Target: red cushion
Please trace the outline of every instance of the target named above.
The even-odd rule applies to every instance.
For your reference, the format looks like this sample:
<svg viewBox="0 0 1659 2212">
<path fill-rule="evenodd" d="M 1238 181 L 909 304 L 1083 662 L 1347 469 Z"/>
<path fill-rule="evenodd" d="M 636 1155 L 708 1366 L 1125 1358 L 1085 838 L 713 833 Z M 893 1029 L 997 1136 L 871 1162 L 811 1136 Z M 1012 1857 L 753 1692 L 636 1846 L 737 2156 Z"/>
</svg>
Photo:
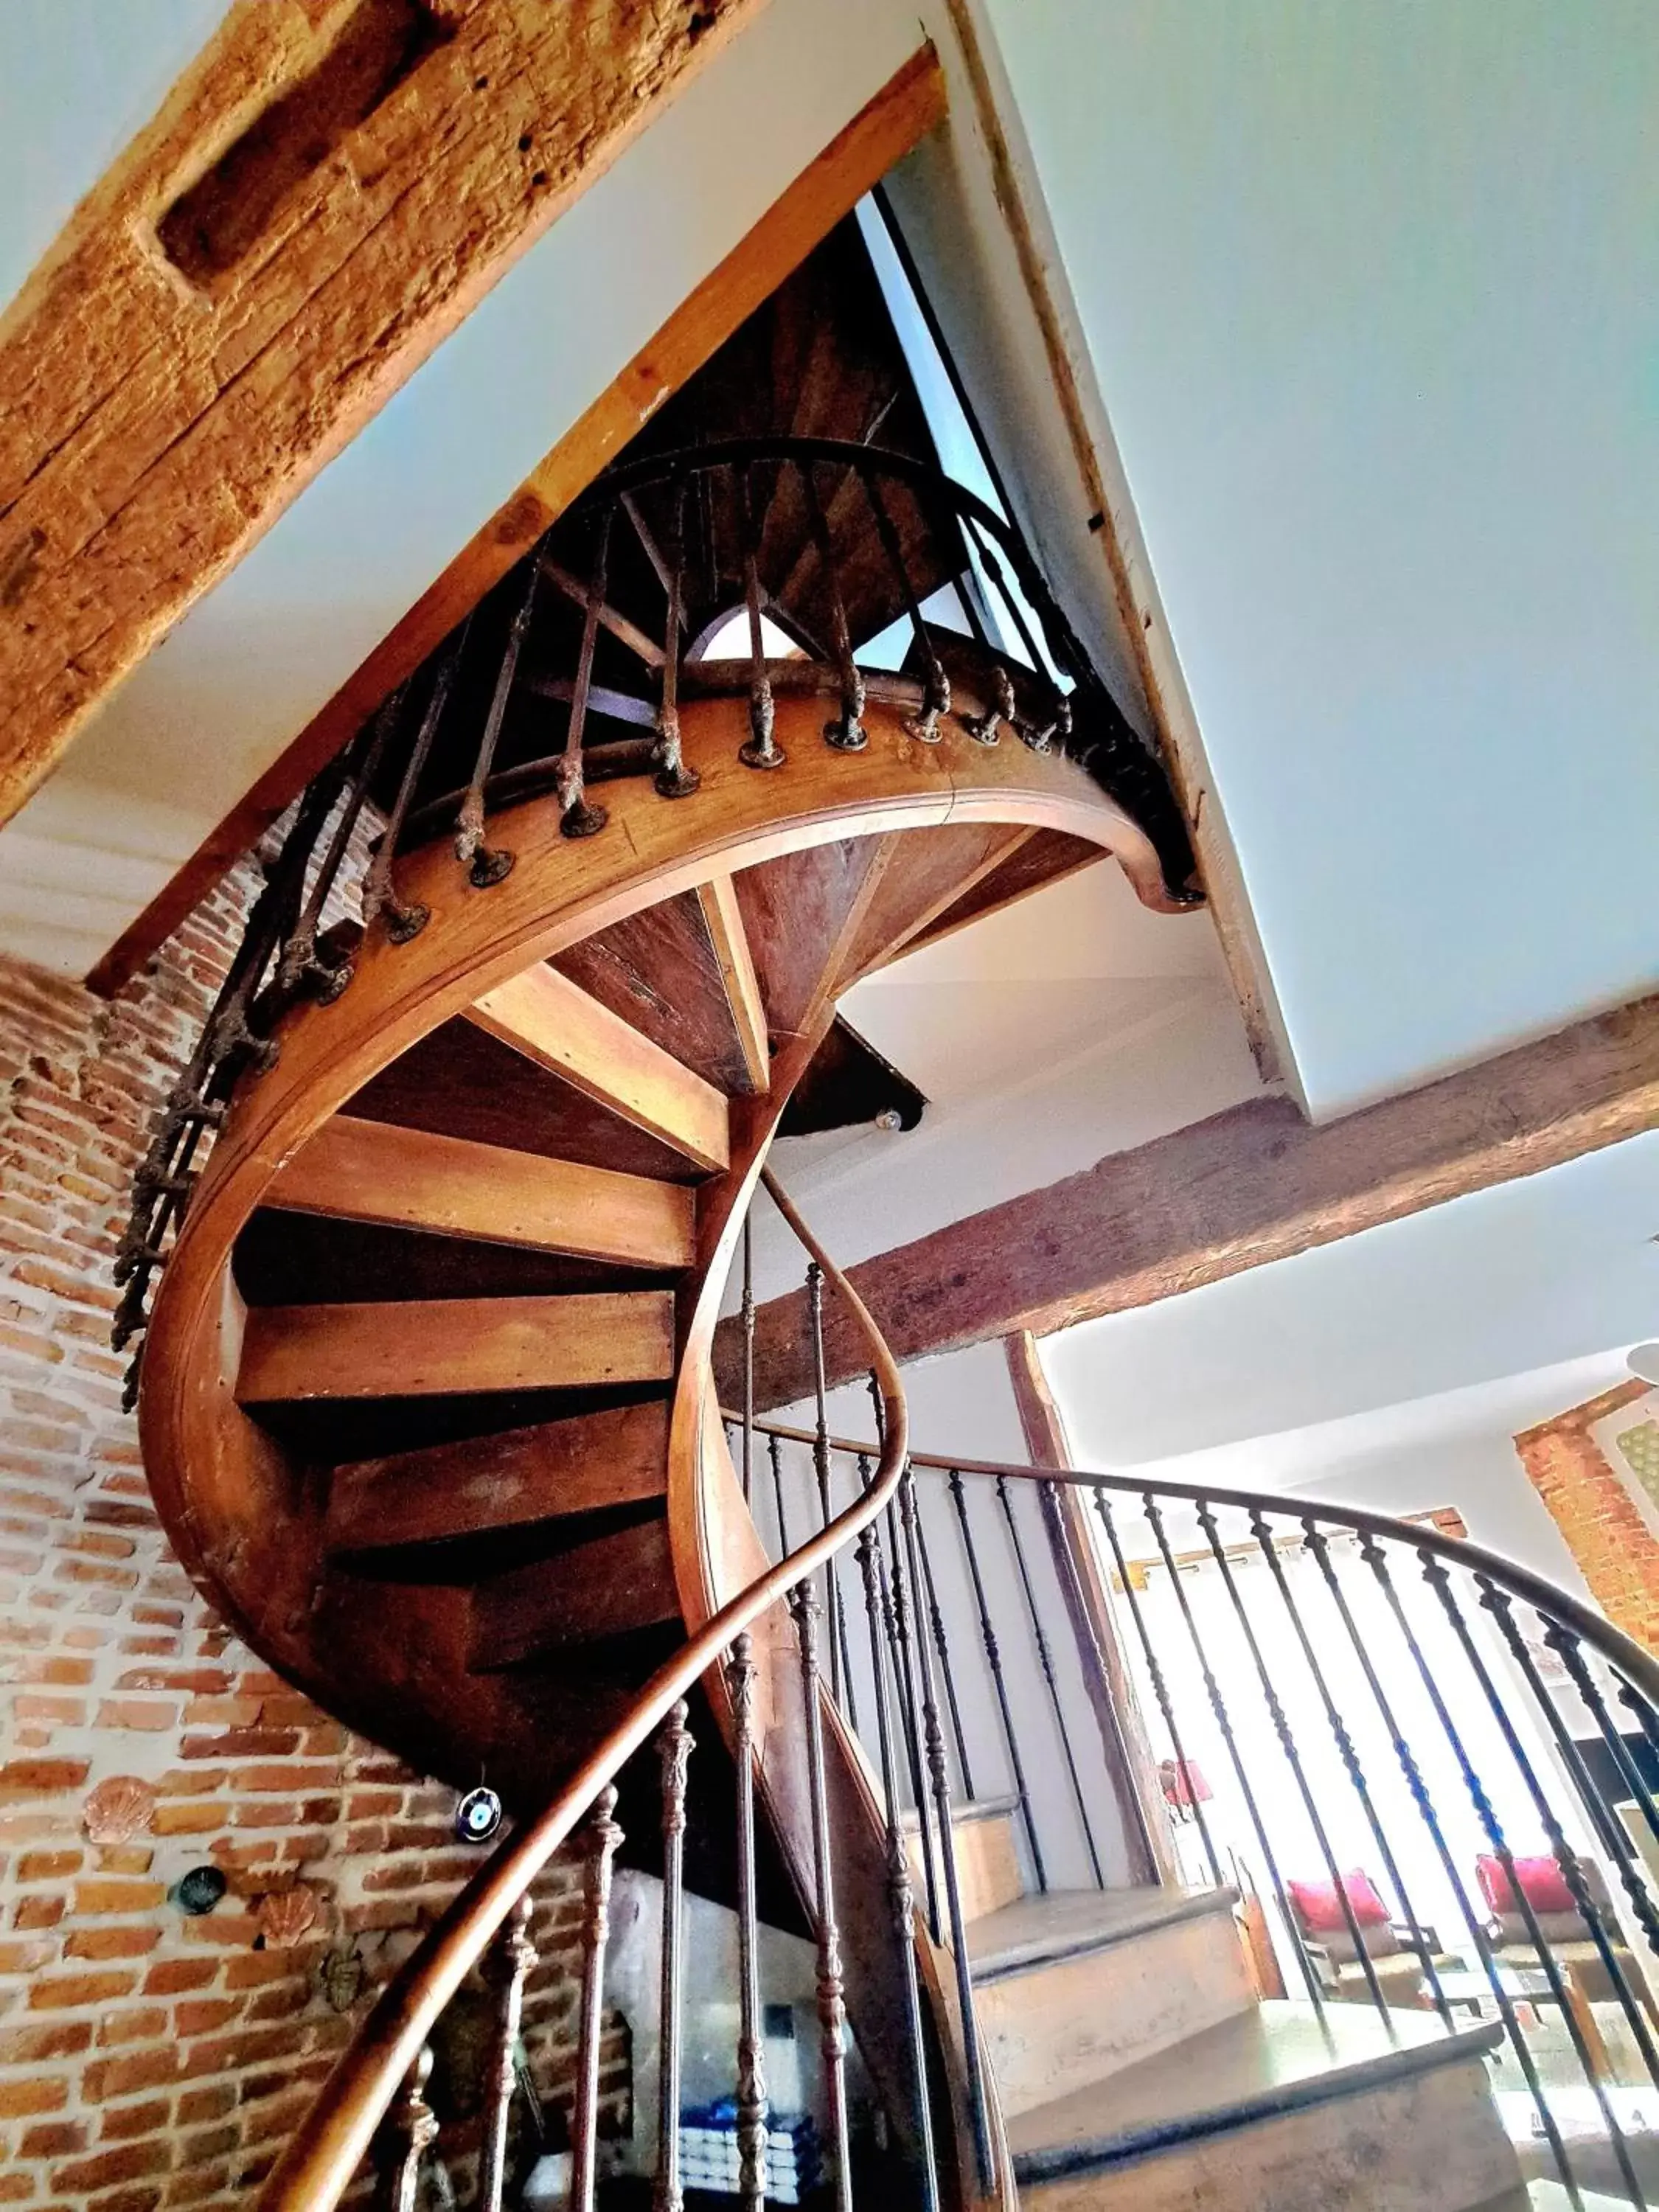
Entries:
<svg viewBox="0 0 1659 2212">
<path fill-rule="evenodd" d="M 1293 1904 L 1306 1929 L 1311 1934 L 1346 1932 L 1348 1924 L 1335 1884 L 1329 1882 L 1303 1882 L 1292 1881 L 1286 1885 Z M 1360 1928 L 1388 1925 L 1389 1911 L 1369 1876 L 1358 1868 L 1343 1875 L 1342 1883 L 1355 1922 Z"/>
<path fill-rule="evenodd" d="M 1552 1856 L 1515 1857 L 1512 1864 L 1523 1897 L 1534 1913 L 1571 1914 L 1578 1909 L 1557 1861 Z M 1517 1915 L 1521 1909 L 1502 1862 L 1494 1856 L 1481 1856 L 1476 1862 L 1477 1876 L 1483 1896 L 1492 1912 L 1503 1916 Z"/>
</svg>

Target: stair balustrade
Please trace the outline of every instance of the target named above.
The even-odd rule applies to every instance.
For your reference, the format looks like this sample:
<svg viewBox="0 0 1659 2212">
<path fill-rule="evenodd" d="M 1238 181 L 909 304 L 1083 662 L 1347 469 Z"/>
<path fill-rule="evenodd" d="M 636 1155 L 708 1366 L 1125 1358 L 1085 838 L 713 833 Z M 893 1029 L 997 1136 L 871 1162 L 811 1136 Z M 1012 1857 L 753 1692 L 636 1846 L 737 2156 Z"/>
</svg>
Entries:
<svg viewBox="0 0 1659 2212">
<path fill-rule="evenodd" d="M 875 1683 L 875 1726 L 861 1731 L 897 1822 L 909 1816 L 934 1931 L 963 1963 L 959 1833 L 977 1807 L 1001 1799 L 1013 1819 L 1031 1890 L 1049 1890 L 1058 1861 L 1099 1882 L 1110 1822 L 1152 1832 L 1175 1881 L 1234 1890 L 1259 1994 L 1301 1999 L 1328 2023 L 1339 2006 L 1363 2004 L 1397 2036 L 1405 2013 L 1436 2013 L 1449 2035 L 1479 2016 L 1502 2025 L 1495 2087 L 1512 2137 L 1535 2137 L 1571 2201 L 1601 2189 L 1636 2207 L 1659 2203 L 1659 1662 L 1583 1602 L 1430 1517 L 1408 1522 L 1311 1500 L 912 1453 L 863 1539 L 872 1655 L 847 1680 L 846 1720 L 856 1728 L 853 1693 Z M 870 1494 L 874 1444 L 830 1436 L 822 1388 L 811 1429 L 727 1416 L 771 1468 L 769 1518 L 779 1531 Z M 1081 1739 L 1078 1688 L 1062 1695 L 1067 1668 L 1118 1720 L 1117 1772 L 1139 1776 L 1139 1802 L 1113 1802 L 1109 1743 L 1096 1762 Z M 1089 1582 L 1105 1596 L 1105 1616 L 1056 1649 L 1047 1623 L 1087 1609 L 1055 1605 Z M 1084 1559 L 1057 1508 L 1063 1492 L 1086 1504 L 1094 1543 Z"/>
</svg>

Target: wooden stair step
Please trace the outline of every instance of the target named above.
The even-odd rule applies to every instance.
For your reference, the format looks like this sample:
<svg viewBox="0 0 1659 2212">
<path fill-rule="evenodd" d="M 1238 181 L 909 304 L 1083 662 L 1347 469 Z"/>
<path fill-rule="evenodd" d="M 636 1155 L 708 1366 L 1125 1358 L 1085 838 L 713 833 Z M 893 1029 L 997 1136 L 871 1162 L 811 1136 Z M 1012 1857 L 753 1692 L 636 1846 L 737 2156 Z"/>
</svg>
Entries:
<svg viewBox="0 0 1659 2212">
<path fill-rule="evenodd" d="M 703 1170 L 722 1173 L 730 1163 L 727 1097 L 568 977 L 544 963 L 484 995 L 468 1011 L 471 1020 L 537 1064 L 562 1078 L 622 1118 L 675 1149 Z"/>
<path fill-rule="evenodd" d="M 274 1179 L 264 1202 L 279 1209 L 557 1252 L 647 1267 L 681 1268 L 690 1265 L 693 1251 L 693 1199 L 690 1188 L 339 1114 L 324 1126 Z"/>
<path fill-rule="evenodd" d="M 555 1555 L 495 1576 L 474 1591 L 470 1664 L 475 1671 L 486 1672 L 516 1665 L 539 1654 L 651 1627 L 679 1616 L 665 1515 L 594 1538 Z"/>
<path fill-rule="evenodd" d="M 325 1546 L 333 1553 L 417 1545 L 665 1498 L 669 1411 L 665 1401 L 635 1404 L 338 1466 L 332 1474 L 325 1522 Z"/>
<path fill-rule="evenodd" d="M 647 1291 L 614 1293 L 259 1308 L 248 1312 L 236 1393 L 242 1404 L 481 1393 L 667 1381 L 674 1371 L 674 1314 L 671 1292 Z"/>
</svg>

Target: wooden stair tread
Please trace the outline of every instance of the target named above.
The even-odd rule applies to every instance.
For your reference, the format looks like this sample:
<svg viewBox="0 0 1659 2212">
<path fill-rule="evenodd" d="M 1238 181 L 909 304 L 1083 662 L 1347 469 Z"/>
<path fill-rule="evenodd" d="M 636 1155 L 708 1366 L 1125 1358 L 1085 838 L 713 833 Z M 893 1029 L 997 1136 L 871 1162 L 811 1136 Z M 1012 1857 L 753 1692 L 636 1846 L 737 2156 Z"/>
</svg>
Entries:
<svg viewBox="0 0 1659 2212">
<path fill-rule="evenodd" d="M 732 879 L 761 984 L 771 1038 L 779 1043 L 808 1029 L 817 1012 L 829 1005 L 845 966 L 847 951 L 855 938 L 898 838 L 866 836 L 836 841 L 783 855 L 738 872 Z"/>
<path fill-rule="evenodd" d="M 1063 831 L 1038 830 L 927 923 L 909 942 L 912 950 L 942 939 L 969 923 L 1105 858 L 1099 845 Z"/>
<path fill-rule="evenodd" d="M 325 1545 L 333 1553 L 420 1544 L 665 1497 L 669 1412 L 665 1400 L 618 1407 L 342 1465 L 333 1470 L 325 1522 Z"/>
<path fill-rule="evenodd" d="M 240 1403 L 418 1396 L 669 1380 L 674 1370 L 673 1299 L 668 1291 L 647 1291 L 555 1297 L 512 1297 L 259 1308 L 249 1311 L 236 1391 Z"/>
<path fill-rule="evenodd" d="M 666 1516 L 662 1516 L 604 1534 L 553 1556 L 493 1577 L 473 1592 L 470 1665 L 477 1672 L 518 1665 L 538 1654 L 645 1629 L 679 1616 Z"/>
<path fill-rule="evenodd" d="M 554 967 L 540 963 L 484 995 L 469 1011 L 469 1018 L 536 1064 L 563 1078 L 604 1107 L 709 1171 L 724 1171 L 729 1162 L 728 1107 L 726 1096 Z"/>
<path fill-rule="evenodd" d="M 765 1088 L 768 1073 L 763 1014 L 742 987 L 754 977 L 746 943 L 735 947 L 724 924 L 737 913 L 731 894 L 709 885 L 707 898 L 701 890 L 669 898 L 594 933 L 554 957 L 552 967 L 646 1037 L 724 1093 L 749 1093 Z"/>
<path fill-rule="evenodd" d="M 382 1125 L 428 1130 L 506 1149 L 662 1180 L 694 1182 L 702 1173 L 684 1155 L 630 1124 L 470 1020 L 459 1017 L 441 1024 L 383 1069 L 353 1097 L 345 1110 Z"/>
<path fill-rule="evenodd" d="M 1322 2103 L 1365 2093 L 1425 2070 L 1481 2057 L 1502 2040 L 1501 2025 L 1482 2024 L 1449 2033 L 1435 2014 L 1398 2011 L 1389 2023 L 1359 2006 L 1331 2006 L 1322 2024 L 1309 2005 L 1274 2000 L 1193 2036 L 1159 2054 L 1011 2118 L 1006 2128 L 1017 2178 L 1023 2185 L 1103 2167 Z"/>
<path fill-rule="evenodd" d="M 265 1195 L 269 1206 L 652 1267 L 678 1268 L 690 1264 L 693 1246 L 693 1199 L 688 1188 L 424 1131 L 400 1129 L 343 1114 L 334 1116 L 277 1175 Z"/>
<path fill-rule="evenodd" d="M 1029 1894 L 974 1922 L 968 1932 L 968 1948 L 975 1983 L 986 1983 L 1012 1973 L 1113 1947 L 1182 1921 L 1213 1913 L 1230 1914 L 1238 1895 L 1233 1887 L 1148 1887 L 1115 1890 L 1086 1889 Z"/>
<path fill-rule="evenodd" d="M 1006 864 L 1034 833 L 1024 826 L 994 823 L 946 826 L 923 836 L 905 836 L 877 886 L 842 959 L 837 990 L 884 964 L 963 899 L 980 881 Z"/>
</svg>

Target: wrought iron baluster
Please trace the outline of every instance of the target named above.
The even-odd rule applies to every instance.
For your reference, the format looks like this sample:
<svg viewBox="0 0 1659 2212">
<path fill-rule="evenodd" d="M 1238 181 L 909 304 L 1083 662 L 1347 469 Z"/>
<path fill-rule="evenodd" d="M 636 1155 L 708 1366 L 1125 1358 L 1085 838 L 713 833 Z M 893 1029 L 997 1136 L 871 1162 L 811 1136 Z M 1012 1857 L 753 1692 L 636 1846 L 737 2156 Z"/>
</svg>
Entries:
<svg viewBox="0 0 1659 2212">
<path fill-rule="evenodd" d="M 1379 1678 L 1368 1642 L 1361 1635 L 1338 1574 L 1329 1558 L 1329 1541 L 1313 1518 L 1305 1516 L 1302 1525 L 1363 1671 L 1404 1778 L 1428 1832 L 1484 1972 L 1563 2184 L 1576 2196 L 1577 2188 L 1558 2124 L 1547 2101 L 1532 2052 L 1504 1983 L 1502 1970 L 1447 1840 L 1418 1762 Z M 1420 1678 L 1427 1673 L 1419 1649 L 1394 1589 L 1387 1562 L 1373 1539 L 1360 1538 L 1359 1553 L 1377 1581 Z"/>
<path fill-rule="evenodd" d="M 350 844 L 378 767 L 402 710 L 405 691 L 400 686 L 347 750 L 345 787 L 331 836 L 313 878 L 297 925 L 281 956 L 276 981 L 279 992 L 293 995 L 307 993 L 325 1005 L 334 1002 L 349 984 L 355 971 L 350 954 L 362 926 L 343 922 L 325 934 L 319 934 L 322 914 Z"/>
<path fill-rule="evenodd" d="M 599 623 L 607 600 L 610 539 L 614 520 L 615 506 L 606 506 L 599 520 L 593 563 L 586 597 L 582 636 L 563 749 L 556 765 L 556 786 L 562 811 L 561 833 L 568 838 L 583 838 L 599 833 L 608 821 L 607 810 L 586 799 L 583 747 Z"/>
<path fill-rule="evenodd" d="M 809 1323 L 814 1374 L 814 1418 L 813 1465 L 824 1527 L 834 1516 L 831 1455 L 829 1438 L 823 1304 L 823 1274 L 816 1262 L 810 1262 L 806 1271 Z M 845 1604 L 837 1556 L 832 1554 L 823 1567 L 831 1628 L 830 1645 L 831 1695 L 838 1705 L 843 1705 L 854 1731 L 858 1724 Z"/>
<path fill-rule="evenodd" d="M 1018 704 L 1012 679 L 1006 670 L 998 664 L 991 671 L 993 701 L 980 715 L 960 715 L 961 726 L 974 741 L 988 748 L 1000 743 L 1000 726 L 1006 721 L 1011 726 L 1017 726 Z"/>
<path fill-rule="evenodd" d="M 998 1706 L 1006 1752 L 1039 1891 L 1046 1893 L 1048 1884 L 1002 1668 L 1000 1645 L 994 1626 L 968 1511 L 961 1473 L 952 1468 L 948 1481 L 975 1603 L 984 1650 Z"/>
<path fill-rule="evenodd" d="M 878 1555 L 885 1631 L 893 1662 L 898 1707 L 923 1870 L 927 1923 L 935 1943 L 941 1940 L 941 1923 L 932 1818 L 924 1773 L 921 1723 L 902 1543 L 896 1515 L 890 1506 L 884 1517 L 887 1546 Z M 870 1479 L 867 1462 L 860 1458 L 860 1472 L 866 1488 Z"/>
<path fill-rule="evenodd" d="M 752 1218 L 746 1212 L 742 1230 L 742 1255 L 743 1273 L 740 1310 L 743 1346 L 743 1396 L 741 1432 L 741 1485 L 745 1504 L 752 1504 L 752 1452 L 754 1429 L 754 1361 L 756 1304 L 753 1285 Z"/>
<path fill-rule="evenodd" d="M 509 2110 L 516 2081 L 515 2050 L 520 2032 L 525 1980 L 538 1958 L 528 1933 L 532 1902 L 527 1892 L 514 1906 L 490 1954 L 485 1971 L 495 2006 L 484 2071 L 482 2136 L 477 2201 L 481 2212 L 501 2212 Z"/>
<path fill-rule="evenodd" d="M 384 2130 L 385 2150 L 379 2196 L 381 2212 L 416 2212 L 421 2171 L 427 2152 L 438 2136 L 439 2124 L 424 2094 L 434 2064 L 431 2047 L 423 2046 L 408 2073 L 389 2111 Z"/>
<path fill-rule="evenodd" d="M 597 1797 L 587 1829 L 588 1854 L 585 1893 L 585 1916 L 575 2094 L 571 2128 L 572 2161 L 569 2202 L 573 2212 L 593 2212 L 597 2176 L 597 2139 L 604 1974 L 613 1863 L 623 1832 L 612 1818 L 618 1793 L 608 1785 Z"/>
<path fill-rule="evenodd" d="M 1274 1579 L 1324 1711 L 1336 1747 L 1376 1844 L 1393 1894 L 1397 1898 L 1437 2010 L 1449 2028 L 1453 2025 L 1451 2009 L 1445 1997 L 1424 1928 L 1416 1911 L 1376 1807 L 1352 1736 L 1331 1691 L 1299 1606 L 1291 1589 L 1270 1527 L 1259 1510 L 1253 1510 L 1250 1526 Z"/>
<path fill-rule="evenodd" d="M 835 1896 L 824 1767 L 817 1652 L 817 1622 L 822 1607 L 809 1578 L 795 1585 L 788 1601 L 798 1634 L 803 1691 L 813 1853 L 817 2003 L 826 2106 L 835 2170 L 833 2184 L 837 2212 L 852 2212 L 851 2163 L 845 2075 L 845 2011 L 843 1974 Z"/>
<path fill-rule="evenodd" d="M 1030 1573 L 1006 1477 L 996 1477 L 996 1492 L 1007 1529 L 1025 1601 L 1029 1624 L 1048 1698 L 1095 1881 L 1097 1887 L 1105 1887 L 1103 1870 L 1064 1711 L 1051 1650 L 1042 1626 Z"/>
<path fill-rule="evenodd" d="M 888 562 L 899 585 L 925 674 L 922 713 L 904 721 L 906 732 L 920 741 L 931 744 L 940 741 L 939 719 L 951 711 L 951 694 L 950 680 L 933 644 L 906 566 L 902 548 L 877 474 L 872 468 L 861 467 L 859 472 Z"/>
<path fill-rule="evenodd" d="M 742 522 L 742 560 L 750 643 L 750 714 L 751 737 L 739 750 L 739 760 L 750 768 L 770 769 L 783 766 L 787 757 L 774 738 L 775 708 L 769 675 L 763 627 L 762 594 L 757 566 L 759 528 L 755 511 L 752 464 L 739 469 L 739 495 Z"/>
<path fill-rule="evenodd" d="M 1390 2020 L 1389 2010 L 1324 1821 L 1304 1765 L 1290 1719 L 1278 1692 L 1219 1537 L 1218 1526 L 1211 1504 L 1206 1500 L 1198 1503 L 1196 1516 L 1215 1561 L 1254 1665 L 1268 1716 L 1291 1774 L 1340 1910 L 1346 1931 L 1374 2005 L 1385 2021 Z"/>
<path fill-rule="evenodd" d="M 1645 1934 L 1653 1916 L 1652 1903 L 1635 1865 L 1635 1848 L 1613 1815 L 1607 1811 L 1578 1747 L 1549 1695 L 1513 1614 L 1513 1600 L 1479 1572 L 1474 1577 L 1482 1607 L 1494 1617 L 1517 1668 L 1547 1720 L 1562 1764 L 1592 1826 L 1617 1863 Z M 1607 1911 L 1594 1896 L 1583 1864 L 1571 1844 L 1505 1711 L 1499 1723 L 1530 1795 L 1563 1878 L 1588 1929 L 1655 2087 L 1659 2089 L 1659 2055 L 1644 2012 L 1619 1957 L 1619 1937 L 1608 1929 Z"/>
<path fill-rule="evenodd" d="M 768 1450 L 778 1532 L 780 1558 L 787 1556 L 793 1547 L 789 1538 L 781 1459 L 781 1439 L 774 1431 L 768 1436 Z"/>
<path fill-rule="evenodd" d="M 1602 2075 L 1570 2000 L 1565 1981 L 1518 1875 L 1513 1853 L 1491 1796 L 1453 1722 L 1438 1683 L 1425 1671 L 1425 1687 L 1432 1681 L 1431 1696 L 1463 1777 L 1467 1790 L 1509 1886 L 1510 1892 L 1564 2020 L 1584 2075 L 1596 2099 L 1621 2173 L 1635 2204 L 1644 2207 L 1646 2203 Z M 1419 1551 L 1416 1557 L 1425 1579 L 1440 1601 L 1473 1673 L 1492 1709 L 1524 1781 L 1530 1783 L 1535 1807 L 1540 1802 L 1528 1763 L 1485 1665 L 1474 1646 L 1442 1561 Z M 1376 1540 L 1366 1539 L 1373 1552 Z"/>
<path fill-rule="evenodd" d="M 1601 1688 L 1585 1662 L 1578 1638 L 1558 1623 L 1546 1622 L 1545 1642 L 1560 1656 L 1583 1701 L 1590 1711 L 1623 1782 L 1656 1841 L 1659 1841 L 1659 1808 L 1640 1768 L 1607 1708 Z M 1606 1816 L 1606 1833 L 1620 1866 L 1621 1881 L 1650 1948 L 1659 1958 L 1659 1911 L 1645 1880 L 1635 1843 L 1615 1814 Z M 1583 1796 L 1588 1772 L 1575 1743 L 1575 1778 Z M 1553 1726 L 1559 1730 L 1563 1724 L 1552 1698 L 1547 1702 Z M 1592 1786 L 1586 1803 L 1599 1809 L 1601 1800 Z M 1534 1693 L 1544 1698 L 1548 1695 L 1540 1683 Z"/>
<path fill-rule="evenodd" d="M 994 2165 L 982 2058 L 980 2046 L 957 1866 L 946 1753 L 927 1640 L 918 1635 L 916 1649 L 927 1769 L 938 1829 L 947 1913 L 957 1983 L 963 2063 L 967 2081 L 977 2176 L 981 2190 L 988 2194 L 994 2182 Z M 907 1467 L 898 1494 L 912 1585 L 920 1589 L 918 1512 L 914 1470 Z"/>
<path fill-rule="evenodd" d="M 737 2132 L 739 2162 L 739 2197 L 744 2212 L 757 2212 L 764 2201 L 768 2107 L 759 1990 L 754 1809 L 755 1689 L 757 1673 L 750 1634 L 744 1631 L 734 1640 L 726 1676 L 733 1711 L 737 1798 L 738 1978 L 739 2022 L 738 2045 Z"/>
<path fill-rule="evenodd" d="M 653 2212 L 683 2212 L 679 2166 L 679 2122 L 682 2074 L 684 1850 L 690 1756 L 696 1742 L 686 1724 L 690 1708 L 684 1698 L 673 1707 L 659 1737 L 664 1857 L 659 1994 L 659 2078 L 658 2162 L 653 2193 Z"/>
<path fill-rule="evenodd" d="M 806 492 L 811 530 L 830 595 L 831 645 L 841 683 L 841 717 L 823 725 L 825 741 L 838 750 L 854 751 L 864 750 L 869 741 L 861 720 L 867 698 L 865 679 L 856 660 L 834 555 L 831 534 L 821 498 L 814 465 L 809 460 L 799 467 Z"/>
<path fill-rule="evenodd" d="M 1103 1490 L 1097 1485 L 1092 1491 L 1094 1504 L 1106 1534 L 1129 1611 L 1136 1628 L 1148 1676 L 1171 1746 L 1176 1774 L 1184 1786 L 1191 1771 L 1165 1678 L 1139 1599 L 1136 1584 L 1123 1552 L 1117 1528 Z M 1195 1822 L 1214 1885 L 1222 1887 L 1224 1880 L 1218 1854 L 1196 1790 L 1187 1787 L 1187 1802 Z"/>
<path fill-rule="evenodd" d="M 922 2212 L 941 2212 L 927 2075 L 927 2064 L 915 1951 L 914 1899 L 906 1849 L 901 1828 L 881 1622 L 882 1601 L 874 1527 L 867 1525 L 857 1539 L 856 1555 L 863 1583 L 870 1637 L 879 1768 L 886 1824 L 888 1897 L 896 1947 L 898 1951 L 911 2070 L 910 2119 L 921 2160 Z"/>
<path fill-rule="evenodd" d="M 1216 1721 L 1271 1884 L 1286 1936 L 1295 1951 L 1311 2002 L 1322 2021 L 1325 1996 L 1290 1908 L 1288 1896 L 1232 1725 L 1230 1711 L 1212 1665 L 1169 1542 L 1163 1519 L 1153 1492 L 1142 1492 L 1142 1504 L 1171 1583 Z"/>
<path fill-rule="evenodd" d="M 423 902 L 403 901 L 396 892 L 394 870 L 398 848 L 414 794 L 423 773 L 463 658 L 473 617 L 469 612 L 441 660 L 390 817 L 374 854 L 364 889 L 362 912 L 365 931 L 385 912 L 388 938 L 399 945 L 411 940 L 427 925 L 431 911 Z"/>
<path fill-rule="evenodd" d="M 957 1687 L 951 1659 L 946 1628 L 938 1595 L 927 1538 L 925 1516 L 917 1509 L 917 1537 L 932 1637 L 944 1680 L 964 1802 L 974 1801 L 975 1790 L 966 1745 Z"/>
<path fill-rule="evenodd" d="M 471 776 L 457 818 L 454 843 L 457 860 L 468 869 L 470 880 L 476 888 L 486 889 L 503 880 L 514 864 L 514 854 L 504 848 L 492 848 L 484 844 L 485 792 L 516 673 L 516 669 L 533 609 L 539 579 L 543 544 L 539 541 L 528 557 L 526 582 L 523 596 L 511 623 Z"/>
<path fill-rule="evenodd" d="M 672 541 L 666 563 L 665 587 L 667 594 L 664 653 L 656 725 L 655 788 L 662 797 L 674 799 L 690 796 L 700 787 L 701 776 L 684 766 L 678 702 L 678 687 L 684 627 L 684 531 L 686 487 L 684 479 L 675 487 Z M 643 526 L 633 500 L 624 497 L 624 503 L 642 536 Z"/>
</svg>

